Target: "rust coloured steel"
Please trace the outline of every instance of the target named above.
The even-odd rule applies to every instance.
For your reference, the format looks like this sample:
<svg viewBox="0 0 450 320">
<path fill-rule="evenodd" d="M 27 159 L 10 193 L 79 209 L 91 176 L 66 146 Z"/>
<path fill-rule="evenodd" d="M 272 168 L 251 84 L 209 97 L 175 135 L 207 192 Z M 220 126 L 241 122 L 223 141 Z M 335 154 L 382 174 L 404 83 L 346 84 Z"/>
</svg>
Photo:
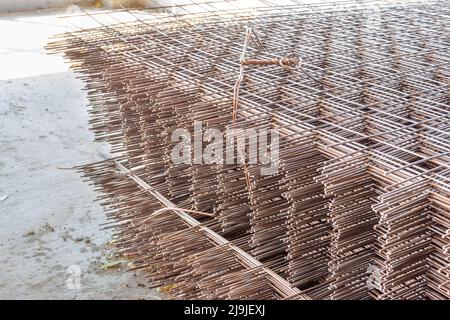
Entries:
<svg viewBox="0 0 450 320">
<path fill-rule="evenodd" d="M 209 3 L 200 1 L 195 7 L 203 10 L 193 14 L 187 5 L 176 6 L 178 14 L 141 17 L 137 12 L 120 10 L 133 21 L 122 21 L 112 12 L 87 14 L 99 27 L 66 33 L 53 40 L 47 47 L 51 53 L 61 53 L 85 83 L 90 104 L 91 128 L 97 140 L 111 143 L 113 158 L 77 168 L 100 193 L 98 199 L 106 211 L 118 250 L 133 261 L 133 268 L 146 270 L 151 287 L 161 287 L 173 298 L 198 299 L 450 299 L 450 150 L 450 103 L 449 6 L 445 1 L 414 2 L 350 1 L 323 4 L 305 4 L 292 0 L 280 5 L 267 1 L 257 8 L 239 8 L 239 1 L 224 1 L 231 9 L 216 11 Z M 171 156 L 175 144 L 171 135 L 178 127 L 194 134 L 197 122 L 202 122 L 201 134 L 210 129 L 275 129 L 279 134 L 279 155 L 276 174 L 263 175 L 259 163 L 204 163 L 195 158 L 191 164 L 174 164 Z"/>
</svg>

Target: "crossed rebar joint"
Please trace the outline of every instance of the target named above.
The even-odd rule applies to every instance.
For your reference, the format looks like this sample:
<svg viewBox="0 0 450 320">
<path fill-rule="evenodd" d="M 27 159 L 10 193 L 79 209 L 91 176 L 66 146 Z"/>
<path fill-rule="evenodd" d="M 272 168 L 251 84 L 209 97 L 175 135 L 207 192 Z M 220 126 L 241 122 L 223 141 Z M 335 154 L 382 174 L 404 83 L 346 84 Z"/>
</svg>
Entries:
<svg viewBox="0 0 450 320">
<path fill-rule="evenodd" d="M 250 40 L 255 44 L 258 49 L 260 49 L 264 47 L 262 43 L 253 28 L 247 26 L 244 40 L 244 44 L 240 60 L 240 71 L 239 76 L 235 84 L 233 98 L 233 111 L 232 115 L 233 123 L 235 123 L 237 119 L 237 110 L 239 103 L 239 93 L 241 84 L 244 78 L 244 65 L 277 65 L 281 66 L 284 70 L 294 70 L 296 67 L 301 65 L 301 58 L 293 54 L 289 54 L 284 57 L 280 58 L 264 59 L 245 59 L 248 45 Z"/>
</svg>

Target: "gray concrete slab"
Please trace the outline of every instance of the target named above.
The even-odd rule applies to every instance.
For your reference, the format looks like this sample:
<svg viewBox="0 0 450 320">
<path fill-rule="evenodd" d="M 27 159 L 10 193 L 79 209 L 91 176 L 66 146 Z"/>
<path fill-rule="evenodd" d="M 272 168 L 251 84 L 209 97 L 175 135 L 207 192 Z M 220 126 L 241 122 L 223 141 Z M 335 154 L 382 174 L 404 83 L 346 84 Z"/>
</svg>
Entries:
<svg viewBox="0 0 450 320">
<path fill-rule="evenodd" d="M 64 12 L 40 11 L 33 14 L 0 16 L 0 250 L 0 299 L 159 299 L 157 291 L 146 288 L 143 274 L 126 271 L 127 261 L 120 257 L 111 257 L 110 231 L 100 231 L 100 224 L 105 222 L 105 216 L 100 206 L 94 202 L 96 194 L 88 184 L 84 183 L 75 171 L 60 169 L 99 160 L 97 149 L 106 147 L 93 142 L 93 135 L 88 129 L 87 99 L 82 89 L 83 85 L 68 68 L 60 56 L 48 56 L 43 47 L 51 35 L 67 30 L 64 20 L 56 18 Z M 80 289 L 72 289 L 66 284 L 77 275 L 67 273 L 73 265 L 80 269 Z"/>
</svg>

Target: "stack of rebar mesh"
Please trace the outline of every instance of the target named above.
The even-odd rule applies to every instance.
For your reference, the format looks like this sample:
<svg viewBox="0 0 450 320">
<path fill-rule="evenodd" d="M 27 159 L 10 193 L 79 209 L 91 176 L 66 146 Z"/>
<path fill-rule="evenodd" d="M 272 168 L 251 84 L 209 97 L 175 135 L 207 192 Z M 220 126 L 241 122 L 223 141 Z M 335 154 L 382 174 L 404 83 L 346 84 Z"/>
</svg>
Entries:
<svg viewBox="0 0 450 320">
<path fill-rule="evenodd" d="M 412 2 L 350 1 L 324 5 L 285 1 L 282 5 L 263 1 L 258 8 L 240 9 L 237 1 L 226 1 L 227 8 L 218 13 L 216 2 L 178 5 L 177 13 L 144 19 L 129 11 L 122 11 L 136 19 L 125 23 L 114 17 L 115 12 L 88 14 L 100 27 L 63 34 L 47 47 L 54 53 L 62 53 L 85 82 L 91 106 L 91 125 L 98 141 L 106 141 L 112 145 L 114 157 L 78 168 L 102 195 L 98 198 L 106 208 L 118 249 L 133 261 L 135 269 L 146 269 L 151 286 L 164 288 L 170 297 L 193 299 L 449 299 L 450 295 L 449 118 L 450 81 L 449 28 L 449 2 Z M 173 164 L 171 153 L 176 143 L 170 137 L 176 128 L 188 129 L 194 139 L 195 121 L 201 121 L 204 133 L 208 128 L 273 129 L 279 133 L 278 171 L 270 175 L 261 174 L 262 164 L 214 163 Z M 232 102 L 238 76 L 246 26 L 252 26 L 262 47 L 250 44 L 246 53 L 248 58 L 267 60 L 293 55 L 301 58 L 301 65 L 293 69 L 270 64 L 244 66 L 245 74 L 240 87 L 236 121 L 232 120 Z M 103 15 L 114 20 L 115 24 L 101 22 Z M 201 8 L 199 13 L 187 13 L 192 7 Z"/>
</svg>

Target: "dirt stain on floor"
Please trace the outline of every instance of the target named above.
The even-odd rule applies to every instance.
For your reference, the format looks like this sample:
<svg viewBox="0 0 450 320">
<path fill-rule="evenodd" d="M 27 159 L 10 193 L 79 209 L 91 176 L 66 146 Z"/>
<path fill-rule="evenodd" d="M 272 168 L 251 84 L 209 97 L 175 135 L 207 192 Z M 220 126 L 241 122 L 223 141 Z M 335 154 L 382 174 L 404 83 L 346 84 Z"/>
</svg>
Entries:
<svg viewBox="0 0 450 320">
<path fill-rule="evenodd" d="M 13 26 L 24 33 L 25 37 L 1 37 L 0 49 L 11 48 L 9 55 L 17 55 L 17 59 L 9 57 L 19 70 L 23 51 L 56 66 L 63 71 L 45 74 L 34 74 L 27 77 L 22 74 L 16 78 L 0 80 L 0 189 L 0 257 L 0 299 L 161 299 L 156 290 L 147 288 L 143 273 L 127 271 L 128 263 L 121 257 L 114 256 L 110 242 L 111 230 L 100 230 L 100 225 L 106 222 L 103 210 L 95 201 L 97 195 L 91 187 L 83 181 L 75 171 L 58 169 L 98 161 L 97 150 L 106 146 L 93 142 L 94 138 L 88 127 L 87 101 L 81 82 L 65 65 L 61 57 L 57 56 L 48 57 L 43 47 L 47 42 L 50 35 L 67 31 L 58 17 L 62 12 L 50 13 L 46 12 L 44 16 L 8 15 L 0 16 L 0 25 Z M 78 289 L 70 289 L 67 284 L 73 268 L 79 268 L 80 285 Z"/>
</svg>

